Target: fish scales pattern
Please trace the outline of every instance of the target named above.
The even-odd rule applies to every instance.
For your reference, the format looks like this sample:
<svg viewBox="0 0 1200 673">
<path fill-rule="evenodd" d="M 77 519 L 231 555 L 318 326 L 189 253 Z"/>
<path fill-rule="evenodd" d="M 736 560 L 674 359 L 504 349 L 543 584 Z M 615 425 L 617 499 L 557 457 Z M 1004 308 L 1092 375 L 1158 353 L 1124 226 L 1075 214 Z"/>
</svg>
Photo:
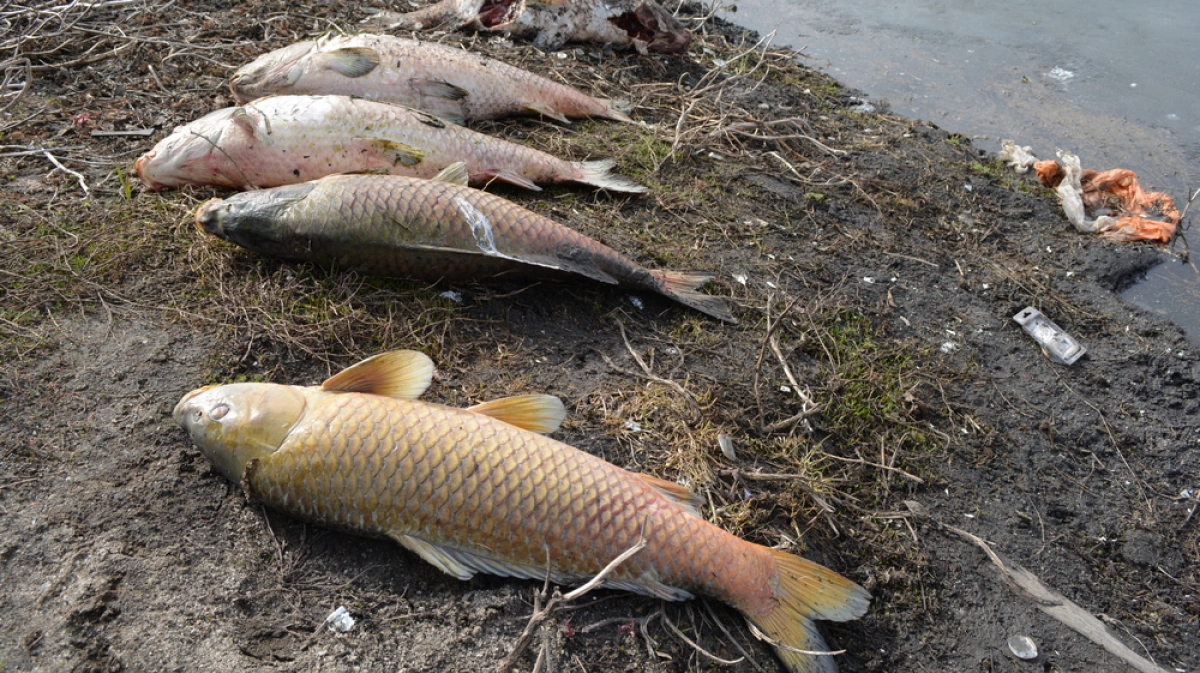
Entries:
<svg viewBox="0 0 1200 673">
<path fill-rule="evenodd" d="M 774 565 L 757 548 L 686 512 L 635 475 L 546 437 L 522 431 L 487 416 L 410 401 L 372 396 L 337 396 L 324 401 L 299 424 L 278 451 L 259 461 L 249 472 L 253 492 L 267 504 L 315 522 L 354 532 L 398 538 L 407 535 L 498 562 L 488 572 L 526 577 L 542 577 L 548 554 L 556 577 L 568 581 L 589 577 L 645 534 L 649 547 L 619 567 L 609 583 L 633 591 L 686 599 L 687 592 L 664 593 L 662 586 L 715 596 L 752 614 L 773 606 L 767 587 Z"/>
<path fill-rule="evenodd" d="M 653 274 L 607 246 L 500 197 L 451 183 L 382 176 L 331 176 L 319 181 L 307 197 L 287 208 L 282 217 L 301 240 L 312 242 L 306 247 L 318 261 L 338 262 L 374 273 L 417 278 L 474 278 L 483 273 L 501 273 L 521 264 L 523 259 L 541 259 L 569 265 L 568 272 L 582 273 L 602 282 L 616 282 L 663 292 L 663 286 Z M 426 257 L 413 252 L 413 248 L 440 249 Z M 580 269 L 595 268 L 606 278 Z M 455 257 L 447 255 L 454 250 L 469 253 Z M 405 255 L 394 253 L 403 248 Z"/>
</svg>

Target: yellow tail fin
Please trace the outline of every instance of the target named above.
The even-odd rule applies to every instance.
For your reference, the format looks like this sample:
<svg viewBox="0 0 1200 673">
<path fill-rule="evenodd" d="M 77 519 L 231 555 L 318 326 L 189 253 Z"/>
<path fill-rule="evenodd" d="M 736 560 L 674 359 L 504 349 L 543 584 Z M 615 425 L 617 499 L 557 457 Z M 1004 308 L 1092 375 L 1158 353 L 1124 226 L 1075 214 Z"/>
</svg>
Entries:
<svg viewBox="0 0 1200 673">
<path fill-rule="evenodd" d="M 833 655 L 809 654 L 830 651 L 813 620 L 847 621 L 861 617 L 867 610 L 870 597 L 866 590 L 832 570 L 797 556 L 769 549 L 776 563 L 776 574 L 772 582 L 776 602 L 773 610 L 757 616 L 746 614 L 752 624 L 772 641 L 778 655 L 791 673 L 836 673 L 837 669 Z"/>
</svg>

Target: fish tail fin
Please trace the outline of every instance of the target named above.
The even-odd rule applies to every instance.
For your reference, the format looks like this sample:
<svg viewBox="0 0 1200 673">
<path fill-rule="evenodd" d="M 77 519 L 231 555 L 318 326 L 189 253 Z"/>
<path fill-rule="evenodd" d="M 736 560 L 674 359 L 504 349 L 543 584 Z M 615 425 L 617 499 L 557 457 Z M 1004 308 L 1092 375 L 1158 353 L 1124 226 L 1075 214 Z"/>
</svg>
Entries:
<svg viewBox="0 0 1200 673">
<path fill-rule="evenodd" d="M 606 160 L 575 162 L 571 162 L 578 174 L 574 181 L 613 191 L 629 193 L 641 193 L 648 192 L 647 188 L 621 176 L 610 173 L 616 162 L 610 159 Z"/>
<path fill-rule="evenodd" d="M 629 101 L 625 100 L 595 99 L 603 106 L 603 110 L 596 113 L 596 116 L 600 116 L 605 118 L 628 123 L 634 123 L 634 120 L 625 113 L 631 108 Z"/>
<path fill-rule="evenodd" d="M 775 603 L 764 614 L 745 614 L 756 629 L 769 638 L 778 655 L 791 673 L 836 673 L 837 669 L 833 654 L 812 654 L 830 651 L 813 620 L 847 621 L 861 617 L 867 610 L 870 597 L 867 591 L 852 581 L 825 567 L 789 553 L 769 549 L 777 567 L 771 583 Z"/>
<path fill-rule="evenodd" d="M 725 298 L 701 293 L 697 289 L 713 278 L 715 274 L 704 272 L 682 272 L 666 270 L 651 270 L 650 272 L 661 285 L 661 290 L 664 294 L 693 309 L 728 323 L 734 324 L 738 322 L 731 312 Z"/>
</svg>

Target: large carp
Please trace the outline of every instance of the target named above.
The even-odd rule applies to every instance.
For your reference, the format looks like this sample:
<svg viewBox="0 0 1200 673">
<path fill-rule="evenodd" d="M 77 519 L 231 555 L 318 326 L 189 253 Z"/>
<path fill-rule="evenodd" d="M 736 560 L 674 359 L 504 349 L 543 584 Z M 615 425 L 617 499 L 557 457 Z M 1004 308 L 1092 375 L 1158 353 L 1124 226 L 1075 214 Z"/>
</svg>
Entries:
<svg viewBox="0 0 1200 673">
<path fill-rule="evenodd" d="M 685 53 L 691 40 L 690 32 L 668 11 L 654 0 L 444 0 L 408 13 L 381 12 L 367 20 L 392 30 L 399 29 L 417 30 L 433 28 L 471 28 L 476 30 L 505 33 L 524 38 L 534 38 L 534 45 L 543 49 L 557 49 L 567 42 L 592 42 L 619 46 L 633 46 L 640 52 Z"/>
<path fill-rule="evenodd" d="M 461 122 L 496 118 L 513 115 L 539 114 L 563 122 L 579 117 L 599 117 L 629 122 L 630 118 L 606 101 L 591 97 L 573 88 L 519 68 L 455 47 L 385 35 L 333 35 L 301 42 L 266 53 L 235 72 L 230 85 L 235 101 L 244 102 L 273 94 L 340 94 L 405 105 Z"/>
<path fill-rule="evenodd" d="M 450 124 L 427 112 L 389 104 L 338 96 L 283 95 L 259 99 L 239 107 L 220 109 L 178 129 L 137 160 L 135 168 L 143 182 L 153 189 L 193 184 L 238 188 L 269 187 L 298 183 L 337 173 L 367 172 L 430 178 L 456 161 L 465 163 L 471 183 L 482 185 L 494 179 L 537 191 L 537 184 L 576 182 L 621 192 L 643 192 L 647 189 L 611 172 L 612 160 L 570 162 L 535 149 Z"/>
<path fill-rule="evenodd" d="M 573 583 L 584 582 L 642 539 L 646 546 L 615 569 L 603 585 L 675 601 L 707 595 L 733 606 L 775 643 L 779 656 L 793 673 L 831 673 L 837 670 L 832 657 L 810 654 L 828 650 L 813 620 L 852 620 L 865 613 L 870 598 L 864 589 L 834 571 L 794 555 L 744 541 L 704 520 L 697 509 L 699 498 L 678 484 L 628 471 L 542 434 L 555 431 L 565 412 L 558 399 L 547 395 L 506 398 L 463 409 L 416 401 L 431 381 L 434 364 L 422 353 L 395 350 L 358 363 L 314 387 L 259 383 L 241 383 L 197 389 L 182 397 L 173 416 L 217 469 L 266 505 L 318 524 L 365 535 L 391 538 L 441 570 L 462 580 L 483 573 Z"/>
<path fill-rule="evenodd" d="M 254 251 L 283 259 L 309 261 L 328 266 L 356 269 L 376 275 L 433 280 L 483 280 L 493 277 L 586 277 L 602 283 L 657 292 L 694 309 L 727 322 L 736 322 L 723 298 L 700 293 L 695 289 L 712 278 L 712 274 L 649 270 L 599 242 L 503 198 L 462 184 L 461 163 L 432 180 L 385 175 L 336 175 L 301 184 L 242 193 L 204 203 L 196 213 L 196 224 L 203 230 Z"/>
</svg>

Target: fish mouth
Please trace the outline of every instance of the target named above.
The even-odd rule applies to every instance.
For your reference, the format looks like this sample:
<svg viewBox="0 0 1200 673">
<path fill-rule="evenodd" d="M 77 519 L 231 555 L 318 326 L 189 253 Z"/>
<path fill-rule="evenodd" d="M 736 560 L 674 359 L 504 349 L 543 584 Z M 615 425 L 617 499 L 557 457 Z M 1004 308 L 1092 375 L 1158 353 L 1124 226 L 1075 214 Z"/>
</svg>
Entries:
<svg viewBox="0 0 1200 673">
<path fill-rule="evenodd" d="M 135 162 L 135 171 L 138 175 L 139 179 L 152 191 L 158 191 L 164 189 L 165 185 L 154 181 L 145 175 L 145 171 L 149 162 L 155 158 L 156 154 L 154 151 L 150 151 L 138 158 Z"/>
<path fill-rule="evenodd" d="M 186 418 L 189 403 L 195 398 L 204 392 L 215 387 L 214 385 L 209 385 L 191 391 L 184 395 L 173 409 L 172 416 L 176 423 L 185 428 Z"/>
<path fill-rule="evenodd" d="M 196 228 L 205 233 L 221 236 L 221 226 L 220 205 L 225 200 L 218 198 L 213 198 L 203 203 L 196 211 L 194 221 Z"/>
</svg>

